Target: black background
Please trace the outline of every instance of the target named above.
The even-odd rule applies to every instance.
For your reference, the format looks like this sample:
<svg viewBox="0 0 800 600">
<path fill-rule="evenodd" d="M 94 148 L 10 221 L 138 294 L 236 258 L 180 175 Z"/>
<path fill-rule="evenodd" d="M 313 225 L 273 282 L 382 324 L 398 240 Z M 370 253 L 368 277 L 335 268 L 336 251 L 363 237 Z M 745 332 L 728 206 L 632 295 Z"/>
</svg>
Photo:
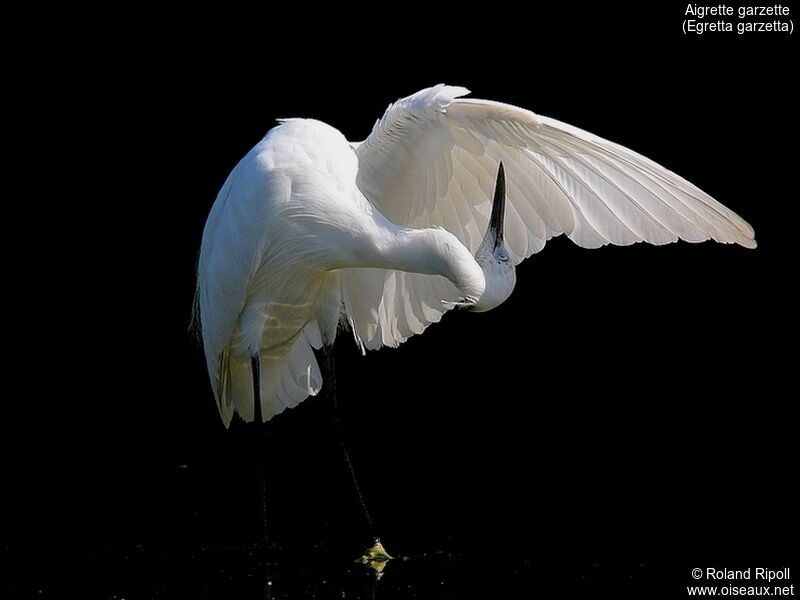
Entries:
<svg viewBox="0 0 800 600">
<path fill-rule="evenodd" d="M 12 594 L 56 597 L 65 589 L 106 597 L 242 597 L 250 593 L 248 574 L 219 576 L 220 565 L 248 562 L 236 553 L 257 537 L 253 441 L 241 422 L 226 431 L 217 416 L 200 348 L 188 333 L 195 263 L 206 214 L 229 171 L 281 116 L 315 117 L 337 127 L 350 139 L 363 139 L 389 102 L 439 81 L 469 87 L 474 96 L 506 101 L 567 122 L 635 149 L 684 176 L 746 218 L 756 229 L 758 250 L 707 243 L 584 250 L 559 237 L 518 269 L 518 287 L 509 301 L 489 314 L 454 313 L 399 348 L 359 356 L 347 333 L 336 342 L 346 439 L 380 532 L 391 553 L 440 556 L 414 570 L 410 561 L 387 573 L 378 597 L 515 598 L 539 591 L 550 597 L 682 597 L 691 567 L 782 567 L 796 557 L 796 403 L 795 185 L 796 94 L 789 89 L 794 41 L 784 34 L 683 36 L 683 3 L 632 7 L 617 4 L 519 9 L 503 5 L 417 5 L 355 15 L 338 6 L 298 8 L 293 14 L 231 12 L 109 15 L 86 35 L 67 29 L 64 45 L 52 52 L 40 75 L 53 95 L 43 111 L 58 127 L 38 138 L 31 160 L 62 186 L 51 200 L 59 236 L 48 267 L 37 270 L 32 279 L 48 277 L 42 316 L 50 333 L 43 341 L 23 328 L 24 366 L 10 376 L 30 391 L 14 403 L 3 444 L 8 506 L 4 528 Z M 324 394 L 271 421 L 266 439 L 271 533 L 289 563 L 298 556 L 314 564 L 298 584 L 291 568 L 275 574 L 287 597 L 332 597 L 349 584 L 344 575 L 370 539 L 338 449 L 330 435 L 330 410 Z"/>
</svg>

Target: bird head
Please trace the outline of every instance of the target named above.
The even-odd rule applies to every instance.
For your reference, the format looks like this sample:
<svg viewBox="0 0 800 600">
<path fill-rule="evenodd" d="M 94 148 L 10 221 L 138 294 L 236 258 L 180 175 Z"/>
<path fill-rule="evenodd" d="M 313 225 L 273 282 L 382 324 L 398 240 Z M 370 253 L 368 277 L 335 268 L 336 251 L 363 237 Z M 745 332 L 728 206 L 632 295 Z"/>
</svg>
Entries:
<svg viewBox="0 0 800 600">
<path fill-rule="evenodd" d="M 500 162 L 498 170 L 490 218 L 486 233 L 474 256 L 476 261 L 483 271 L 486 282 L 485 290 L 477 302 L 471 305 L 470 309 L 477 312 L 487 311 L 500 305 L 509 297 L 515 286 L 516 280 L 515 266 L 509 253 L 504 243 L 504 224 L 506 197 L 505 177 L 503 163 Z"/>
</svg>

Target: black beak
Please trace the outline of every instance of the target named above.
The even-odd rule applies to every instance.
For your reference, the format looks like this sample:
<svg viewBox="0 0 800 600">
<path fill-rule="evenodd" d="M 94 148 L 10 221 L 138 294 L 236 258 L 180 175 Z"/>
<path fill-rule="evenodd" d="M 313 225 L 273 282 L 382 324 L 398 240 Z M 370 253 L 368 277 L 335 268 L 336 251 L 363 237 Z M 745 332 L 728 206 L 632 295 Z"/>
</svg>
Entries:
<svg viewBox="0 0 800 600">
<path fill-rule="evenodd" d="M 506 192 L 504 168 L 501 160 L 498 170 L 488 231 L 492 233 L 494 237 L 494 249 L 503 244 L 504 221 L 506 198 Z"/>
</svg>

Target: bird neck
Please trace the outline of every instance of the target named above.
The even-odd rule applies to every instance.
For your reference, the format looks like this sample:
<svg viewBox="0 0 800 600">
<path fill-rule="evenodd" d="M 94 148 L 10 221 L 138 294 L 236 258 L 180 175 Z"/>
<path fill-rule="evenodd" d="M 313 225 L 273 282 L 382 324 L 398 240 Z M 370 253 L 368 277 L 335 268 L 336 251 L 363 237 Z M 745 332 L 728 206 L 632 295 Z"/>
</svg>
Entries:
<svg viewBox="0 0 800 600">
<path fill-rule="evenodd" d="M 477 301 L 485 292 L 486 280 L 483 271 L 469 251 L 454 235 L 444 229 L 432 228 L 416 229 L 391 225 L 384 227 L 375 245 L 378 267 L 414 273 L 443 276 L 456 286 L 464 297 Z"/>
</svg>

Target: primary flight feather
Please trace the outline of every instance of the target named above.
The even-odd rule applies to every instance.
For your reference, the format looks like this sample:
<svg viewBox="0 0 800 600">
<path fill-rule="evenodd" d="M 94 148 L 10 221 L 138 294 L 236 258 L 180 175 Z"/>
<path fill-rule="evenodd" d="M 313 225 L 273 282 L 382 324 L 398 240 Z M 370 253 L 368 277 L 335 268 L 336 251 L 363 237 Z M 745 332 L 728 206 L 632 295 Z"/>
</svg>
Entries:
<svg viewBox="0 0 800 600">
<path fill-rule="evenodd" d="M 198 306 L 207 365 L 222 418 L 227 426 L 236 411 L 245 421 L 266 420 L 319 391 L 323 381 L 312 349 L 332 345 L 342 311 L 350 324 L 357 343 L 367 349 L 396 346 L 438 320 L 455 305 L 486 311 L 502 303 L 514 289 L 516 264 L 542 249 L 547 240 L 562 233 L 582 247 L 709 240 L 755 248 L 754 231 L 742 218 L 681 177 L 633 151 L 566 124 L 507 104 L 466 98 L 465 88 L 437 85 L 391 104 L 365 141 L 351 144 L 335 129 L 316 120 L 288 119 L 276 126 L 234 168 L 217 197 L 205 227 L 198 270 Z M 255 406 L 253 377 L 258 381 L 259 405 Z"/>
</svg>

